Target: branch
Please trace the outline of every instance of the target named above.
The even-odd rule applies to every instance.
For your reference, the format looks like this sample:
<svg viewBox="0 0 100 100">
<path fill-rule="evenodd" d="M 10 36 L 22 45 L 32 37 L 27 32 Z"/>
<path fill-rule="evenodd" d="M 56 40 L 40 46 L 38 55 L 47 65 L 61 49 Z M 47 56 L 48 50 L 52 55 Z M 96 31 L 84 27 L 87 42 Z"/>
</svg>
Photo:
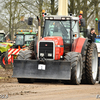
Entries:
<svg viewBox="0 0 100 100">
<path fill-rule="evenodd" d="M 94 12 L 94 9 L 87 18 L 87 21 L 90 17 Z"/>
</svg>

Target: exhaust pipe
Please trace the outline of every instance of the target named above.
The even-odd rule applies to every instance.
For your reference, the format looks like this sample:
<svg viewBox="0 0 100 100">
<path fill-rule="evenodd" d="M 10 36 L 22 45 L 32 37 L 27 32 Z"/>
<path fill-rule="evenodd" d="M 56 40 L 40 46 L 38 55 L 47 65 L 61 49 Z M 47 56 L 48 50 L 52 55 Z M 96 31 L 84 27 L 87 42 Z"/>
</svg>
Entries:
<svg viewBox="0 0 100 100">
<path fill-rule="evenodd" d="M 37 15 L 38 23 L 38 43 L 40 41 L 41 35 L 41 21 Z"/>
</svg>

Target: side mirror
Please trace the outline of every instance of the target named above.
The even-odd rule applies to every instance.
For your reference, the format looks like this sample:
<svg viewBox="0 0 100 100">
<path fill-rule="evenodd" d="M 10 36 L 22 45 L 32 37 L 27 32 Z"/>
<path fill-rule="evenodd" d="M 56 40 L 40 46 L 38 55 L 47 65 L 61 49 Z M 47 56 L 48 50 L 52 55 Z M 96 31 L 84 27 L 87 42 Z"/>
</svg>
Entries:
<svg viewBox="0 0 100 100">
<path fill-rule="evenodd" d="M 30 17 L 28 19 L 28 25 L 32 25 L 33 23 L 33 19 L 34 18 Z"/>
<path fill-rule="evenodd" d="M 85 24 L 85 19 L 83 17 L 81 20 L 80 18 L 81 26 L 83 26 L 84 28 Z"/>
</svg>

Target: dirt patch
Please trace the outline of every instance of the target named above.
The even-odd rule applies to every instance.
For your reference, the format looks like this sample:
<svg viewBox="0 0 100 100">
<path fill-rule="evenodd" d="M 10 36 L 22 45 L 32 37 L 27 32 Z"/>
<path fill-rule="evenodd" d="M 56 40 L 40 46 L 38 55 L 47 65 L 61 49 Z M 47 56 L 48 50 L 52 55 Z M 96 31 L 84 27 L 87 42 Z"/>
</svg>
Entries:
<svg viewBox="0 0 100 100">
<path fill-rule="evenodd" d="M 17 79 L 16 78 L 12 78 L 13 70 L 14 69 L 11 69 L 7 68 L 9 69 L 0 68 L 0 83 L 3 82 L 9 82 L 7 83 L 12 82 L 17 82 Z"/>
<path fill-rule="evenodd" d="M 22 84 L 18 83 L 17 79 L 16 78 L 12 78 L 13 70 L 11 69 L 6 69 L 0 68 L 0 96 L 2 95 L 6 95 L 8 96 L 7 100 L 97 100 L 97 94 L 99 98 L 100 94 L 100 84 L 90 85 L 86 84 L 76 85 L 65 84 L 57 81 L 52 81 L 48 80 L 44 81 L 38 80 L 31 84 Z"/>
<path fill-rule="evenodd" d="M 96 96 L 99 95 L 100 95 L 100 86 L 99 84 L 93 85 L 65 85 L 60 83 L 56 84 L 55 82 L 55 84 L 47 83 L 42 83 L 26 84 L 20 84 L 16 82 L 14 84 L 14 82 L 12 83 L 0 83 L 0 94 L 4 94 L 9 96 L 8 97 L 7 100 L 97 100 Z"/>
</svg>

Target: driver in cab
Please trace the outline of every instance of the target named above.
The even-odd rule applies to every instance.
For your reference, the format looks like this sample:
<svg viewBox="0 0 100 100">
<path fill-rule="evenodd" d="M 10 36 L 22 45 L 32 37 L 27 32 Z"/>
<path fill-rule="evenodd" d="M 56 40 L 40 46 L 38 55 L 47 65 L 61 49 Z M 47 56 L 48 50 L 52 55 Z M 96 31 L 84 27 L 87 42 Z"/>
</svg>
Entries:
<svg viewBox="0 0 100 100">
<path fill-rule="evenodd" d="M 23 37 L 19 36 L 18 35 L 17 43 L 20 45 L 24 44 L 23 43 Z"/>
<path fill-rule="evenodd" d="M 66 30 L 63 25 L 59 22 L 55 22 L 54 33 L 54 35 L 56 31 L 56 36 L 60 36 L 64 38 L 62 39 L 67 39 L 68 35 L 67 36 Z"/>
</svg>

